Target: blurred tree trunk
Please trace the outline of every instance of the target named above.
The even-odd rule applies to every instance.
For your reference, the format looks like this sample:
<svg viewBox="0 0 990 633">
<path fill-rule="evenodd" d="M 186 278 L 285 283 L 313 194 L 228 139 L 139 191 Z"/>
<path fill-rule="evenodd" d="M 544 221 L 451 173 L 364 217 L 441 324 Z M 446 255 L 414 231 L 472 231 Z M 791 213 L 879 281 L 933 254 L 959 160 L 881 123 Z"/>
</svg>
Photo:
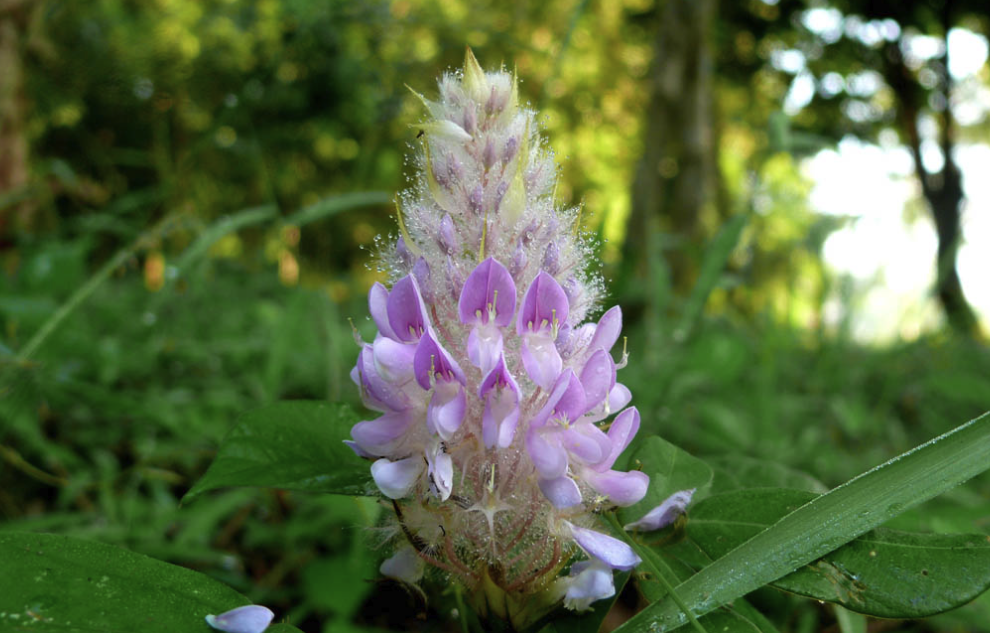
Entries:
<svg viewBox="0 0 990 633">
<path fill-rule="evenodd" d="M 647 111 L 643 154 L 638 166 L 632 191 L 632 203 L 627 229 L 621 284 L 627 291 L 637 287 L 649 276 L 648 251 L 660 231 L 673 237 L 676 246 L 666 252 L 673 290 L 682 293 L 689 289 L 694 278 L 696 263 L 691 249 L 704 239 L 700 220 L 702 209 L 713 202 L 715 188 L 713 122 L 713 57 L 711 49 L 711 29 L 716 7 L 716 0 L 661 0 L 657 13 L 655 54 L 650 76 L 650 98 Z M 652 288 L 643 288 L 648 294 Z"/>
<path fill-rule="evenodd" d="M 32 208 L 29 201 L 16 201 L 29 185 L 28 146 L 25 125 L 26 103 L 24 90 L 22 54 L 23 35 L 27 23 L 30 3 L 19 0 L 0 0 L 0 197 L 0 247 L 6 242 L 11 231 L 29 223 Z"/>
<path fill-rule="evenodd" d="M 931 173 L 923 164 L 918 119 L 925 96 L 905 64 L 899 48 L 896 44 L 890 44 L 886 51 L 887 68 L 886 79 L 897 98 L 899 107 L 899 124 L 911 149 L 917 175 L 934 221 L 938 240 L 935 290 L 950 325 L 958 332 L 969 335 L 976 333 L 978 321 L 963 292 L 957 268 L 957 255 L 960 238 L 961 212 L 964 196 L 960 170 L 954 158 L 955 122 L 950 104 L 952 82 L 948 69 L 948 51 L 945 56 L 938 90 L 945 105 L 941 112 L 940 143 L 944 161 L 941 171 Z M 946 52 L 949 21 L 946 12 L 945 36 Z"/>
</svg>

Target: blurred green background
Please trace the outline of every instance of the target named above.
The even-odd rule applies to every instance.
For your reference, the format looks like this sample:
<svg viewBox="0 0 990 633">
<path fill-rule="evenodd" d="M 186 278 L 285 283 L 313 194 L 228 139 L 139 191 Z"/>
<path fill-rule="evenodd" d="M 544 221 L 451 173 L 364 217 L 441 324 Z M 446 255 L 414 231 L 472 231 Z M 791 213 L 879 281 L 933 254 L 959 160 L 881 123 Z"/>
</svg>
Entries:
<svg viewBox="0 0 990 633">
<path fill-rule="evenodd" d="M 990 227 L 985 170 L 990 161 L 990 17 L 982 1 L 567 0 L 525 3 L 412 0 L 345 2 L 341 0 L 0 0 L 0 529 L 59 532 L 114 543 L 221 578 L 306 631 L 458 630 L 442 597 L 424 608 L 418 597 L 379 579 L 375 524 L 382 509 L 373 501 L 241 489 L 178 505 L 239 413 L 275 400 L 303 398 L 358 402 L 348 375 L 357 353 L 352 328 L 372 337 L 364 296 L 376 278 L 375 253 L 396 230 L 391 199 L 409 184 L 420 106 L 406 85 L 431 97 L 437 76 L 460 65 L 467 44 L 485 66 L 514 68 L 560 162 L 559 203 L 582 206 L 584 227 L 599 248 L 611 303 L 623 306 L 632 360 L 621 374 L 643 415 L 644 428 L 728 469 L 746 473 L 757 459 L 804 471 L 831 487 L 989 409 Z M 911 529 L 990 533 L 990 478 L 985 476 L 897 520 Z M 753 599 L 784 632 L 837 631 L 831 609 L 767 590 Z M 871 631 L 989 631 L 990 601 L 986 596 L 964 609 L 923 622 L 871 622 Z"/>
</svg>

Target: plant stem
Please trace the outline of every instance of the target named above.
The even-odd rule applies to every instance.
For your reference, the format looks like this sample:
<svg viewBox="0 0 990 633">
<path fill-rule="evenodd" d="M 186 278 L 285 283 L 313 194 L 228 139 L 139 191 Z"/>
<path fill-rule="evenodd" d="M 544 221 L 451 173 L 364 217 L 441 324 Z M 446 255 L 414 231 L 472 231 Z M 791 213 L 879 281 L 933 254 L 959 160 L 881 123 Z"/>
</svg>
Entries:
<svg viewBox="0 0 990 633">
<path fill-rule="evenodd" d="M 683 600 L 679 597 L 669 579 L 675 575 L 667 564 L 659 556 L 655 557 L 643 551 L 642 546 L 623 530 L 614 512 L 610 512 L 606 515 L 608 521 L 614 532 L 621 535 L 623 539 L 631 546 L 647 567 L 649 572 L 653 574 L 662 585 L 672 599 L 685 614 L 692 625 L 699 633 L 708 633 L 703 625 L 699 622 L 694 614 Z"/>
</svg>

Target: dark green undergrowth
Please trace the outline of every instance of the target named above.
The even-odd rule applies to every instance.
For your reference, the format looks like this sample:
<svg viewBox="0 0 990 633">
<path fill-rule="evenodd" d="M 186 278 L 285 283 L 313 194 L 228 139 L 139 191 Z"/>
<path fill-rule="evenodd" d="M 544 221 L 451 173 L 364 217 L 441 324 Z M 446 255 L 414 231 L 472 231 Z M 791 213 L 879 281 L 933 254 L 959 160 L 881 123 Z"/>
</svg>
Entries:
<svg viewBox="0 0 990 633">
<path fill-rule="evenodd" d="M 6 258 L 0 282 L 0 390 L 0 530 L 52 532 L 110 543 L 204 572 L 226 583 L 305 631 L 395 630 L 458 630 L 454 597 L 424 606 L 420 597 L 379 578 L 375 527 L 381 507 L 373 500 L 252 490 L 212 491 L 182 506 L 179 501 L 210 464 L 220 440 L 242 412 L 288 398 L 358 402 L 348 375 L 357 351 L 349 318 L 367 338 L 373 332 L 362 291 L 351 278 L 322 276 L 289 288 L 280 283 L 275 266 L 261 257 L 233 260 L 202 259 L 181 271 L 167 267 L 165 288 L 151 293 L 142 281 L 140 252 L 117 269 L 25 359 L 16 355 L 54 312 L 90 277 L 96 252 L 85 239 L 27 245 Z M 713 491 L 772 485 L 823 491 L 990 409 L 990 352 L 972 342 L 939 335 L 880 348 L 862 346 L 841 337 L 798 331 L 766 320 L 752 322 L 727 314 L 703 317 L 687 337 L 648 321 L 626 323 L 631 362 L 618 376 L 631 388 L 645 427 L 707 461 L 716 470 Z M 990 477 L 985 475 L 895 519 L 887 528 L 990 535 Z M 782 631 L 838 630 L 832 609 L 766 587 L 748 597 Z M 921 622 L 884 622 L 879 628 L 900 631 L 989 631 L 990 603 L 986 595 L 964 608 Z M 631 609 L 638 599 L 627 593 L 619 603 Z"/>
</svg>

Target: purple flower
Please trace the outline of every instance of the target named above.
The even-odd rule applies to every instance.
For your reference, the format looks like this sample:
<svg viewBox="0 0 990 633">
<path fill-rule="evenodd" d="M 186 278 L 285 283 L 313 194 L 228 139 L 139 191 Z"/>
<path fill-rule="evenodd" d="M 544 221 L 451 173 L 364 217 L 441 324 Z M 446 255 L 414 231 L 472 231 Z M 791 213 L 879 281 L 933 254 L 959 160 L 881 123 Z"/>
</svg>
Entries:
<svg viewBox="0 0 990 633">
<path fill-rule="evenodd" d="M 668 497 L 659 505 L 651 510 L 639 520 L 624 526 L 625 530 L 651 531 L 660 529 L 674 522 L 679 516 L 683 514 L 687 506 L 691 501 L 696 489 L 692 488 L 675 492 Z"/>
<path fill-rule="evenodd" d="M 249 605 L 236 608 L 219 615 L 208 615 L 204 617 L 209 626 L 217 630 L 227 633 L 262 633 L 269 625 L 274 617 L 274 613 L 266 607 L 258 605 Z"/>
<path fill-rule="evenodd" d="M 363 343 L 351 376 L 373 418 L 356 423 L 346 444 L 369 462 L 374 483 L 396 508 L 394 535 L 406 545 L 382 564 L 382 574 L 410 583 L 419 581 L 424 563 L 433 565 L 473 586 L 519 594 L 505 604 L 527 604 L 527 593 L 540 592 L 574 610 L 586 610 L 593 601 L 613 595 L 612 569 L 632 569 L 640 560 L 625 543 L 585 527 L 603 504 L 629 506 L 644 497 L 649 480 L 642 472 L 617 472 L 613 467 L 640 427 L 640 418 L 617 374 L 627 359 L 612 354 L 622 328 L 622 312 L 614 306 L 593 322 L 588 310 L 600 301 L 602 285 L 593 272 L 575 210 L 562 209 L 552 199 L 557 171 L 540 138 L 533 112 L 521 106 L 514 76 L 505 72 L 485 73 L 469 53 L 462 75 L 444 75 L 437 102 L 416 94 L 426 108 L 418 184 L 400 199 L 399 236 L 392 251 L 384 251 L 382 269 L 391 271 L 391 287 L 377 282 L 369 290 L 369 310 L 378 330 L 372 342 Z M 569 576 L 550 582 L 574 552 L 584 552 L 591 560 L 571 562 Z"/>
</svg>

